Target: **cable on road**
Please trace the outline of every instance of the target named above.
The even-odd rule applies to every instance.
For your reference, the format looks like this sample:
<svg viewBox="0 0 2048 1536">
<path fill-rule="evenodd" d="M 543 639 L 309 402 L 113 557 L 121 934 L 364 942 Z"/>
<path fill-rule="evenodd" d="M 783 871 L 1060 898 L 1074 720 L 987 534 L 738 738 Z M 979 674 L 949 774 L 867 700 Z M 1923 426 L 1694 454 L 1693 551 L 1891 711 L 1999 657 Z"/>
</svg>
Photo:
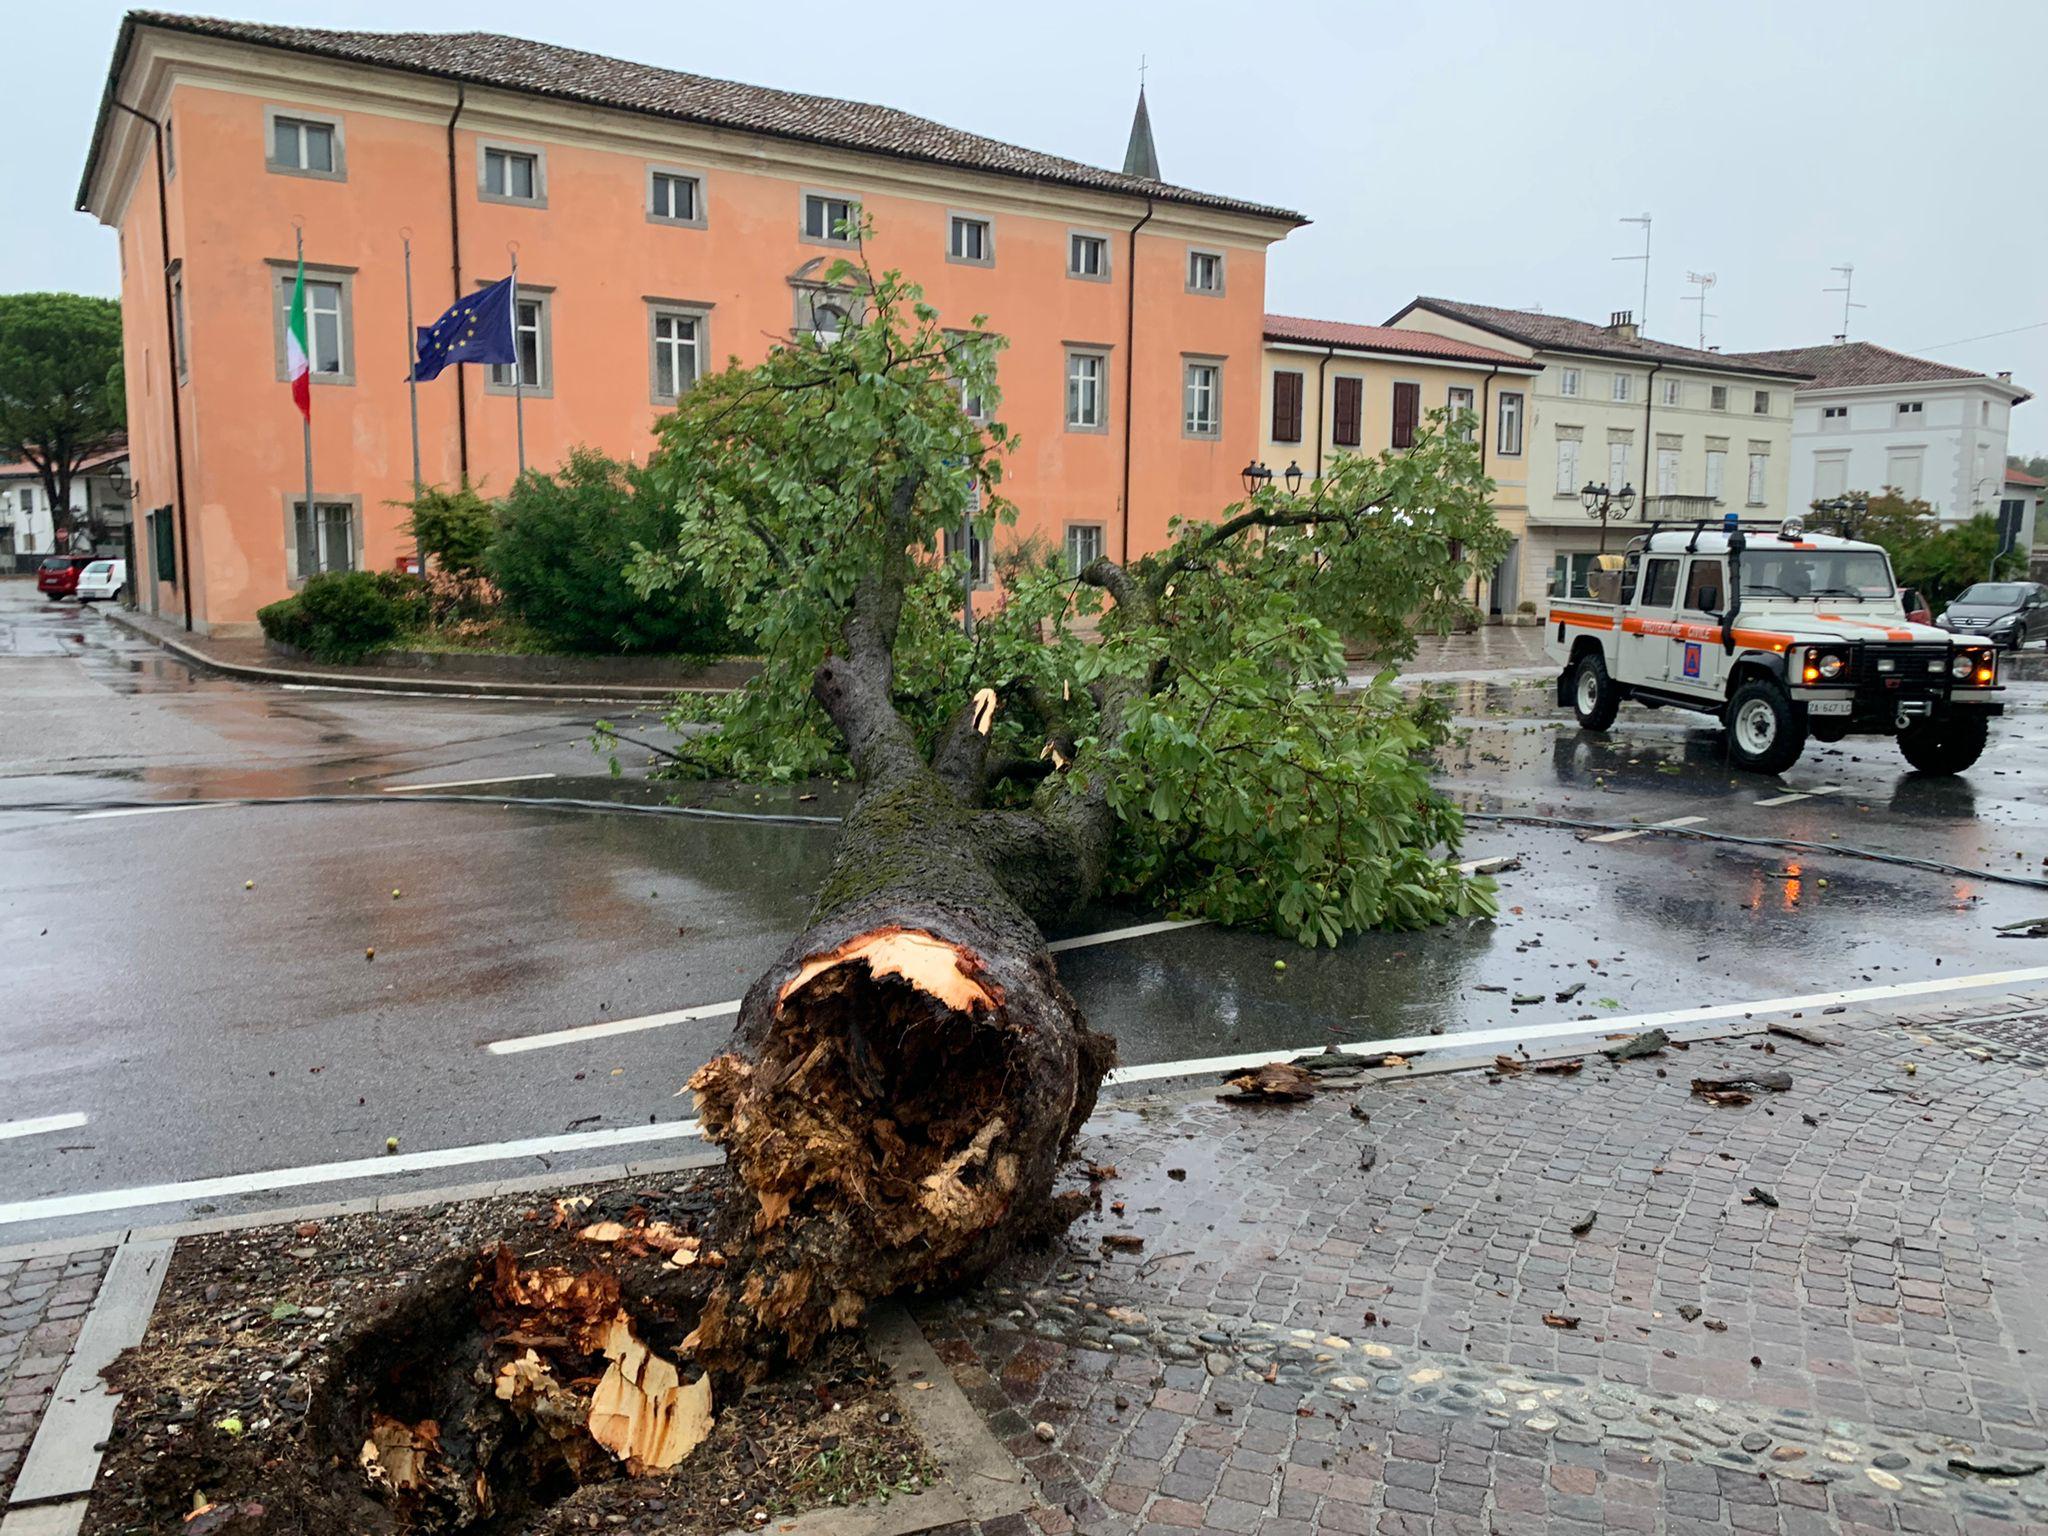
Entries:
<svg viewBox="0 0 2048 1536">
<path fill-rule="evenodd" d="M 1691 827 L 1663 827 L 1652 824 L 1603 822 L 1534 814 L 1462 810 L 1465 820 L 1505 824 L 1542 826 L 1602 833 L 1625 832 L 1668 836 L 1819 855 L 1839 855 L 1960 877 L 2048 891 L 2048 879 L 1969 867 L 1844 844 L 1788 838 L 1745 835 Z"/>
</svg>

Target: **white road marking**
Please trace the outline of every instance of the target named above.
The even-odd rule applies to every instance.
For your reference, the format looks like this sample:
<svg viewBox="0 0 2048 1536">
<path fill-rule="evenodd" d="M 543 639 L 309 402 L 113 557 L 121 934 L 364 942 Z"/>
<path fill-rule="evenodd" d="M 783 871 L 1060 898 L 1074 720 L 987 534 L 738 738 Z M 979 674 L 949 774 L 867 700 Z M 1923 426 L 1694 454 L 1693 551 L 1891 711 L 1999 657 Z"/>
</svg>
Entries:
<svg viewBox="0 0 2048 1536">
<path fill-rule="evenodd" d="M 83 812 L 72 819 L 95 819 L 149 815 L 183 811 L 214 809 L 234 802 L 218 801 L 190 802 Z"/>
<path fill-rule="evenodd" d="M 1612 843 L 1640 837 L 1655 828 L 1675 828 L 1697 824 L 1707 819 L 1699 815 L 1671 819 L 1650 824 L 1638 829 L 1606 833 L 1588 838 L 1587 842 L 1600 843 Z"/>
<path fill-rule="evenodd" d="M 509 1055 L 655 1029 L 673 1024 L 737 1015 L 742 1000 L 736 999 L 649 1015 L 569 1027 L 559 1030 L 489 1042 L 485 1049 L 492 1054 Z M 1160 921 L 1059 940 L 1047 945 L 1052 952 L 1063 952 L 1207 924 L 1206 919 Z"/>
<path fill-rule="evenodd" d="M 1829 785 L 1811 788 L 1755 801 L 1754 804 L 1761 807 L 1774 807 L 1813 797 L 1837 793 L 1843 787 L 1838 785 Z"/>
<path fill-rule="evenodd" d="M 1189 919 L 1185 920 L 1165 920 L 1054 941 L 1047 945 L 1049 952 L 1059 953 L 1147 936 L 1170 931 L 1209 924 L 1208 919 Z"/>
<path fill-rule="evenodd" d="M 1364 1041 L 1338 1046 L 1343 1051 L 1404 1055 L 1428 1053 L 1461 1053 L 1468 1049 L 1513 1043 L 1637 1033 L 1652 1028 L 1783 1013 L 1968 990 L 2021 987 L 2048 981 L 2048 967 L 2033 968 L 1883 985 L 1798 996 L 1712 1005 L 1627 1016 L 1527 1025 L 1513 1025 L 1487 1030 Z M 1116 1085 L 1239 1071 L 1280 1060 L 1321 1053 L 1323 1044 L 1313 1046 L 1126 1067 L 1111 1070 L 1104 1082 Z"/>
<path fill-rule="evenodd" d="M 413 783 L 383 786 L 382 792 L 390 794 L 553 779 L 556 775 L 550 772 L 535 773 L 456 781 L 445 781 L 426 783 Z"/>
<path fill-rule="evenodd" d="M 0 1226 L 88 1214 L 289 1189 L 442 1168 L 695 1137 L 701 1133 L 698 1120 L 681 1120 L 431 1150 L 121 1189 L 96 1191 L 0 1204 Z"/>
<path fill-rule="evenodd" d="M 11 1122 L 0 1122 L 0 1140 L 11 1139 L 82 1127 L 88 1123 L 88 1116 L 82 1113 L 67 1113 Z"/>
</svg>

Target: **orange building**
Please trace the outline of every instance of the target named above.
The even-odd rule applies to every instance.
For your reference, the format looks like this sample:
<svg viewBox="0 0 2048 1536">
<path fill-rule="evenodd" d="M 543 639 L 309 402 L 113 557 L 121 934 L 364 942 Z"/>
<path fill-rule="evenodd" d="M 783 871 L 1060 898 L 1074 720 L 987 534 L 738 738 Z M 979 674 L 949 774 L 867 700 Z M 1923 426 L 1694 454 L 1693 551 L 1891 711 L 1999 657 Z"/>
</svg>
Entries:
<svg viewBox="0 0 2048 1536">
<path fill-rule="evenodd" d="M 1259 451 L 1265 251 L 1303 220 L 1292 212 L 1161 183 L 1142 112 L 1128 174 L 1002 144 L 887 108 L 716 81 L 501 36 L 352 33 L 134 12 L 123 22 L 78 203 L 119 232 L 142 605 L 214 633 L 250 633 L 257 610 L 321 568 L 393 568 L 409 552 L 400 508 L 412 478 L 403 241 L 411 240 L 415 322 L 429 325 L 455 297 L 506 274 L 516 248 L 526 463 L 551 469 L 577 444 L 638 456 L 674 393 L 733 356 L 752 362 L 794 330 L 842 323 L 817 281 L 836 255 L 835 223 L 856 208 L 873 221 L 872 261 L 913 274 L 947 321 L 982 315 L 1012 343 L 1001 361 L 1002 417 L 1022 435 L 1005 480 L 1021 521 L 1004 539 L 1038 532 L 1082 557 L 1136 553 L 1160 544 L 1171 516 L 1211 514 L 1239 495 L 1239 470 Z M 510 369 L 455 368 L 419 390 L 421 475 L 451 485 L 466 471 L 490 493 L 509 487 L 517 464 Z M 313 508 L 283 362 L 296 230 L 304 230 L 312 356 Z"/>
</svg>

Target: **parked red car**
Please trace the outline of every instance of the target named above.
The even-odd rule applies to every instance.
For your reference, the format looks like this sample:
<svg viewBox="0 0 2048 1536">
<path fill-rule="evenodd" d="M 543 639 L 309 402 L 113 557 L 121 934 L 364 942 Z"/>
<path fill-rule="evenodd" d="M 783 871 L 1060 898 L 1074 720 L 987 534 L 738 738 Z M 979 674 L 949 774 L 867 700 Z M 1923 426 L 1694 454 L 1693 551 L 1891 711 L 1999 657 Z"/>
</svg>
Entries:
<svg viewBox="0 0 2048 1536">
<path fill-rule="evenodd" d="M 97 557 L 90 555 L 63 556 L 54 555 L 45 559 L 38 569 L 37 588 L 51 601 L 75 595 L 79 579 L 85 569 L 93 563 Z"/>
</svg>

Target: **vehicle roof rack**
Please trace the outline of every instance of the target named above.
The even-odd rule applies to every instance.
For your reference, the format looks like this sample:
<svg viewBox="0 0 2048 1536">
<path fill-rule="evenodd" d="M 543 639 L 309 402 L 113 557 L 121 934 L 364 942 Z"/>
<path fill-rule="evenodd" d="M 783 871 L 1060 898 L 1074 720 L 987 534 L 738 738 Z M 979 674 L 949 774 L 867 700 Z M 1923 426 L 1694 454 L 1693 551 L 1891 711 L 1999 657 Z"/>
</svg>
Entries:
<svg viewBox="0 0 2048 1536">
<path fill-rule="evenodd" d="M 1769 533 L 1775 536 L 1782 532 L 1784 520 L 1771 521 L 1738 519 L 1732 524 L 1725 520 L 1698 519 L 1679 521 L 1653 521 L 1646 528 L 1643 535 L 1646 541 L 1661 531 L 1688 532 L 1692 535 L 1686 546 L 1686 553 L 1696 552 L 1698 536 L 1706 532 L 1726 532 L 1738 529 L 1744 532 Z"/>
</svg>

